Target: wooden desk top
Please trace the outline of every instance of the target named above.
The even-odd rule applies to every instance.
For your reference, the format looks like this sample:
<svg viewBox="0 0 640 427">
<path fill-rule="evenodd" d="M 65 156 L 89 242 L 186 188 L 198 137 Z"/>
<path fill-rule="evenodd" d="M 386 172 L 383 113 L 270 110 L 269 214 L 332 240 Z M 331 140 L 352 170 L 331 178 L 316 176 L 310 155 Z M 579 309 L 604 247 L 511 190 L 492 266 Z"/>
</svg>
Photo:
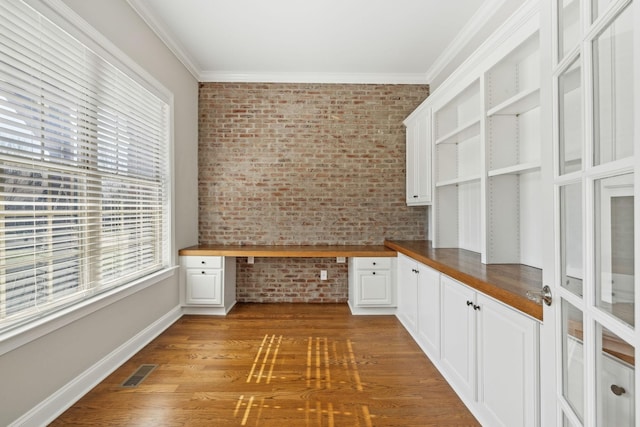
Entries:
<svg viewBox="0 0 640 427">
<path fill-rule="evenodd" d="M 385 241 L 385 245 L 443 273 L 538 320 L 543 320 L 543 310 L 542 305 L 528 299 L 526 295 L 526 291 L 542 289 L 542 270 L 525 265 L 515 264 L 482 264 L 478 253 L 460 249 L 433 249 L 428 241 Z"/>
<path fill-rule="evenodd" d="M 232 256 L 245 257 L 249 256 L 258 257 L 290 257 L 311 258 L 334 257 L 396 257 L 398 252 L 383 245 L 197 245 L 179 250 L 179 255 L 184 256 Z"/>
</svg>

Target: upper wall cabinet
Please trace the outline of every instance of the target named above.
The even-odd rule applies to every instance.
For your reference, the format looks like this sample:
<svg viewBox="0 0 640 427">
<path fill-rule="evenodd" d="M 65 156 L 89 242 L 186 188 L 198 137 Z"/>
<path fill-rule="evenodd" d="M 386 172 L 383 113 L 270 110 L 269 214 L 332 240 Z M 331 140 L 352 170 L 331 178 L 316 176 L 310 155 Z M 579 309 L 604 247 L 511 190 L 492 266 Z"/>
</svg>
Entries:
<svg viewBox="0 0 640 427">
<path fill-rule="evenodd" d="M 406 202 L 408 206 L 418 206 L 431 204 L 432 200 L 431 145 L 431 116 L 430 109 L 419 109 L 406 119 L 404 123 L 406 127 Z"/>
<path fill-rule="evenodd" d="M 480 253 L 483 263 L 513 263 L 542 268 L 542 242 L 537 223 L 540 217 L 541 152 L 540 112 L 540 72 L 541 68 L 539 35 L 540 21 L 538 1 L 529 0 L 444 82 L 420 106 L 420 111 L 431 111 L 432 130 L 430 140 L 433 157 L 433 211 L 431 227 L 434 248 L 460 248 Z"/>
</svg>

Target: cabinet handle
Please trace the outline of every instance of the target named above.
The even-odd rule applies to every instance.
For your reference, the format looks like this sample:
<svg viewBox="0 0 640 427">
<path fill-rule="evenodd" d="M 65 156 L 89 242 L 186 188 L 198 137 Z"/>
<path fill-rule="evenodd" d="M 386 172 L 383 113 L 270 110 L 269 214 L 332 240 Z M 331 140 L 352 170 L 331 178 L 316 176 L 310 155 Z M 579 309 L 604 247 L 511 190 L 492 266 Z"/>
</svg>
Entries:
<svg viewBox="0 0 640 427">
<path fill-rule="evenodd" d="M 377 273 L 373 272 L 371 273 L 374 275 Z"/>
<path fill-rule="evenodd" d="M 417 274 L 419 273 L 419 270 L 415 269 L 412 269 L 412 273 L 413 272 Z"/>
<path fill-rule="evenodd" d="M 371 263 L 375 266 L 376 264 L 377 266 L 376 262 Z"/>
<path fill-rule="evenodd" d="M 202 271 L 201 274 L 203 274 L 203 275 L 207 273 L 204 271 Z"/>
<path fill-rule="evenodd" d="M 420 196 L 417 195 L 413 195 L 413 198 L 417 198 Z"/>
<path fill-rule="evenodd" d="M 469 306 L 473 305 L 473 302 L 468 300 L 466 302 L 467 306 Z"/>
<path fill-rule="evenodd" d="M 201 264 L 204 264 L 202 265 L 206 264 L 206 261 L 201 261 Z"/>
<path fill-rule="evenodd" d="M 474 310 L 479 311 L 480 311 L 480 306 L 478 305 L 473 305 Z"/>
<path fill-rule="evenodd" d="M 613 393 L 617 396 L 621 396 L 621 395 L 626 393 L 626 390 L 622 387 L 612 384 L 610 388 Z"/>
</svg>

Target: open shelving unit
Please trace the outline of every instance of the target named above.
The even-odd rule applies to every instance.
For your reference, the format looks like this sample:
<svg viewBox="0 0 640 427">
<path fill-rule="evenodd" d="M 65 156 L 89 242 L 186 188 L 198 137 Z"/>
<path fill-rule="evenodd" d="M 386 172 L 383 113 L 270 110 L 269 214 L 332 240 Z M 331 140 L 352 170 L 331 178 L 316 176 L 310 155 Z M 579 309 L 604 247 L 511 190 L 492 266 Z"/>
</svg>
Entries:
<svg viewBox="0 0 640 427">
<path fill-rule="evenodd" d="M 535 32 L 485 72 L 487 178 L 486 189 L 487 228 L 486 233 L 486 263 L 519 263 L 542 268 L 542 243 L 536 222 L 541 217 L 540 206 L 541 159 L 540 138 L 540 61 L 538 32 Z"/>
<path fill-rule="evenodd" d="M 434 242 L 436 247 L 458 247 L 479 253 L 481 244 L 480 231 L 481 218 L 480 214 L 480 198 L 482 175 L 481 165 L 478 161 L 482 151 L 482 99 L 479 79 L 473 82 L 452 99 L 435 110 L 433 114 L 435 162 L 435 193 L 436 225 Z"/>
<path fill-rule="evenodd" d="M 424 101 L 431 107 L 433 163 L 433 186 L 432 243 L 435 248 L 460 248 L 480 253 L 482 262 L 522 264 L 542 268 L 542 241 L 537 222 L 540 217 L 540 186 L 542 173 L 540 132 L 541 114 L 539 18 L 539 8 L 530 1 L 511 27 L 502 29 L 503 33 L 472 56 Z"/>
</svg>

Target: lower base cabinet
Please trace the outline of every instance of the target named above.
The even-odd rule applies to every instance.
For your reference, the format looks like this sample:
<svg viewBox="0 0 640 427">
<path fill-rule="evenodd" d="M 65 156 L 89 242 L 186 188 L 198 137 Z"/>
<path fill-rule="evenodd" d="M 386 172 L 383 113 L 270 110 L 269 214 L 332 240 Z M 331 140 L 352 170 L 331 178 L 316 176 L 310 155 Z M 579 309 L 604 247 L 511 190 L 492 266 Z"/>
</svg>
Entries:
<svg viewBox="0 0 640 427">
<path fill-rule="evenodd" d="M 539 326 L 537 322 L 496 301 L 478 293 L 476 301 L 478 308 L 476 312 L 477 356 L 478 371 L 477 380 L 477 401 L 483 414 L 480 418 L 487 425 L 510 427 L 515 426 L 535 427 L 539 425 L 539 409 L 538 398 L 539 383 L 538 358 Z"/>
<path fill-rule="evenodd" d="M 405 328 L 415 339 L 417 331 L 417 321 L 418 314 L 417 296 L 418 278 L 417 261 L 398 253 L 398 276 L 397 280 L 398 304 L 396 315 Z"/>
<path fill-rule="evenodd" d="M 396 259 L 392 257 L 351 257 L 349 261 L 348 273 L 349 277 L 349 305 L 353 314 L 394 314 L 396 309 Z"/>
<path fill-rule="evenodd" d="M 538 356 L 539 340 L 539 325 L 537 321 L 417 261 L 399 254 L 398 273 L 398 288 L 399 296 L 397 316 L 482 425 L 510 427 L 536 427 L 540 425 Z"/>
<path fill-rule="evenodd" d="M 181 300 L 185 314 L 199 314 L 226 315 L 236 303 L 236 274 L 235 257 L 217 256 L 181 256 L 181 263 L 182 270 Z"/>
</svg>

